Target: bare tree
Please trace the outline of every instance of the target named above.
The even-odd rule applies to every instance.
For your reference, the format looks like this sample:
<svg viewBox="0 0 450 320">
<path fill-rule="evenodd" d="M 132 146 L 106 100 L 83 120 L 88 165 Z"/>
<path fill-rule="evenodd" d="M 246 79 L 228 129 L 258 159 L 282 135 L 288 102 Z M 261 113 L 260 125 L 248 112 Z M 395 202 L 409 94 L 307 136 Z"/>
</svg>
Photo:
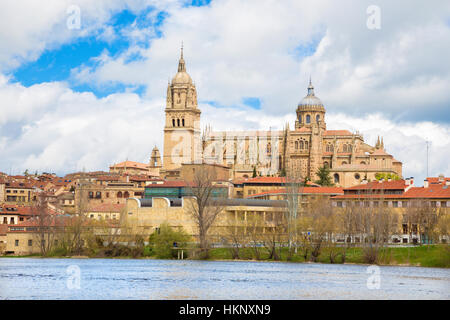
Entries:
<svg viewBox="0 0 450 320">
<path fill-rule="evenodd" d="M 311 245 L 312 243 L 311 260 L 316 262 L 321 252 L 322 246 L 327 243 L 331 243 L 333 239 L 333 233 L 335 230 L 335 221 L 332 208 L 331 203 L 329 199 L 325 197 L 317 197 L 315 200 L 311 201 L 311 206 L 309 211 L 314 229 L 311 235 Z"/>
<path fill-rule="evenodd" d="M 198 228 L 201 254 L 201 258 L 208 258 L 209 254 L 209 242 L 208 233 L 218 214 L 222 212 L 224 208 L 223 206 L 224 202 L 219 199 L 215 193 L 216 189 L 214 182 L 216 178 L 216 173 L 213 167 L 200 165 L 196 168 L 193 176 L 193 180 L 190 184 L 189 190 L 191 195 L 194 197 L 194 201 L 188 201 L 188 211 L 192 216 Z"/>
<path fill-rule="evenodd" d="M 34 237 L 37 241 L 40 249 L 40 254 L 44 256 L 48 255 L 53 248 L 55 237 L 57 225 L 56 217 L 49 212 L 48 203 L 44 194 L 40 193 L 37 198 L 36 206 L 33 209 L 33 219 L 36 224 L 36 232 L 34 233 Z"/>
</svg>

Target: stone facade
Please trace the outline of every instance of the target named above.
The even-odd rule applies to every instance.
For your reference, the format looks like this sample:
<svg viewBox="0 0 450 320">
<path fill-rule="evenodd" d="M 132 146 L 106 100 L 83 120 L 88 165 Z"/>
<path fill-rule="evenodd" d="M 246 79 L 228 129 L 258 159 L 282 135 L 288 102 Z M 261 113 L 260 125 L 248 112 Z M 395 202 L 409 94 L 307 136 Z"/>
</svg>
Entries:
<svg viewBox="0 0 450 320">
<path fill-rule="evenodd" d="M 355 186 L 365 179 L 374 181 L 376 173 L 388 173 L 402 176 L 402 163 L 386 152 L 382 141 L 373 146 L 367 144 L 359 132 L 353 133 L 346 130 L 327 130 L 325 118 L 326 112 L 324 105 L 314 92 L 314 88 L 310 80 L 306 95 L 297 106 L 295 126 L 292 131 L 287 124 L 283 130 L 272 131 L 234 132 L 222 132 L 214 131 L 208 126 L 200 136 L 200 110 L 198 109 L 196 89 L 191 77 L 187 74 L 182 50 L 177 73 L 168 86 L 165 114 L 163 169 L 162 173 L 175 178 L 179 177 L 182 163 L 217 163 L 231 167 L 229 179 L 249 178 L 255 169 L 259 175 L 287 176 L 297 178 L 308 178 L 313 181 L 317 179 L 316 171 L 323 166 L 329 166 L 334 184 L 341 187 Z"/>
</svg>

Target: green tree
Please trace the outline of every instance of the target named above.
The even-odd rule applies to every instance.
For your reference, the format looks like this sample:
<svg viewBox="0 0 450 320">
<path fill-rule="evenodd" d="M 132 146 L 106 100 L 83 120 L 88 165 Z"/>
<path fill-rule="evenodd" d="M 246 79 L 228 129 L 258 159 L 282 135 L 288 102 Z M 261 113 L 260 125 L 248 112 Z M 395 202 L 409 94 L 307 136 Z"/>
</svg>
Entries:
<svg viewBox="0 0 450 320">
<path fill-rule="evenodd" d="M 29 173 L 27 168 L 24 173 L 25 176 L 28 176 Z"/>
<path fill-rule="evenodd" d="M 174 242 L 180 248 L 184 247 L 185 248 L 187 244 L 191 239 L 191 238 L 183 229 L 177 230 L 171 227 L 167 223 L 163 223 L 160 227 L 159 231 L 155 231 L 149 238 L 149 244 L 152 246 L 154 254 L 159 258 L 173 258 L 175 253 L 172 249 L 174 246 Z"/>
<path fill-rule="evenodd" d="M 255 165 L 253 168 L 253 172 L 252 176 L 253 178 L 257 177 L 256 169 Z"/>
<path fill-rule="evenodd" d="M 308 186 L 308 182 L 312 180 L 308 177 L 306 177 L 303 182 L 301 182 L 300 186 L 306 187 Z"/>
<path fill-rule="evenodd" d="M 330 171 L 328 167 L 327 166 L 323 166 L 319 168 L 316 173 L 319 178 L 319 179 L 314 182 L 322 186 L 332 186 L 334 185 L 332 182 L 330 175 Z"/>
<path fill-rule="evenodd" d="M 397 174 L 387 173 L 376 173 L 375 177 L 377 181 L 382 179 L 387 180 L 389 179 L 394 180 L 400 180 L 400 178 Z"/>
</svg>

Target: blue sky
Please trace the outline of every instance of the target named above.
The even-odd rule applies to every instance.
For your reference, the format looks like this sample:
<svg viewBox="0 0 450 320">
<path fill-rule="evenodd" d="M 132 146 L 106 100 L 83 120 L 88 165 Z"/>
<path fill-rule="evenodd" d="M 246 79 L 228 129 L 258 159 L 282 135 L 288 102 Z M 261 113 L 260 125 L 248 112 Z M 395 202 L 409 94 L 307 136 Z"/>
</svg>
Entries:
<svg viewBox="0 0 450 320">
<path fill-rule="evenodd" d="M 450 4 L 439 0 L 439 12 L 415 0 L 406 4 L 381 1 L 381 30 L 369 30 L 366 25 L 368 1 L 319 1 L 313 4 L 295 0 L 283 2 L 264 0 L 163 1 L 147 0 L 90 1 L 49 0 L 45 10 L 32 0 L 21 1 L 0 4 L 0 29 L 9 31 L 0 33 L 0 98 L 3 103 L 0 119 L 0 171 L 51 170 L 61 174 L 85 168 L 89 170 L 106 170 L 109 164 L 127 159 L 146 161 L 153 145 L 162 146 L 163 112 L 167 82 L 175 74 L 182 40 L 188 71 L 197 87 L 203 125 L 210 124 L 219 130 L 233 130 L 281 128 L 288 122 L 293 128 L 297 103 L 305 96 L 310 75 L 315 87 L 315 91 L 326 107 L 328 128 L 363 132 L 368 143 L 373 145 L 378 135 L 384 136 L 387 150 L 404 163 L 405 176 L 423 177 L 426 162 L 425 141 L 432 140 L 430 174 L 450 173 L 450 148 L 450 64 L 448 58 L 450 54 Z M 67 6 L 77 4 L 81 11 L 81 30 L 67 30 Z"/>
</svg>

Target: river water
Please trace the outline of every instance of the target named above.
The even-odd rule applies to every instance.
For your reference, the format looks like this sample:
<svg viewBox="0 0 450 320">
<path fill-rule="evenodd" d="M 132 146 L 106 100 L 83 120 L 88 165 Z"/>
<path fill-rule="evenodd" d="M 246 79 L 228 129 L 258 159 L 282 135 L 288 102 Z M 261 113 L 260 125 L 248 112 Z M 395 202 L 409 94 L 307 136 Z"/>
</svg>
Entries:
<svg viewBox="0 0 450 320">
<path fill-rule="evenodd" d="M 51 259 L 29 258 L 0 258 L 0 299 L 241 299 L 450 299 L 450 270 L 437 268 L 403 267 L 382 266 L 378 268 L 360 265 L 341 265 L 268 262 L 159 260 L 141 259 Z"/>
</svg>

